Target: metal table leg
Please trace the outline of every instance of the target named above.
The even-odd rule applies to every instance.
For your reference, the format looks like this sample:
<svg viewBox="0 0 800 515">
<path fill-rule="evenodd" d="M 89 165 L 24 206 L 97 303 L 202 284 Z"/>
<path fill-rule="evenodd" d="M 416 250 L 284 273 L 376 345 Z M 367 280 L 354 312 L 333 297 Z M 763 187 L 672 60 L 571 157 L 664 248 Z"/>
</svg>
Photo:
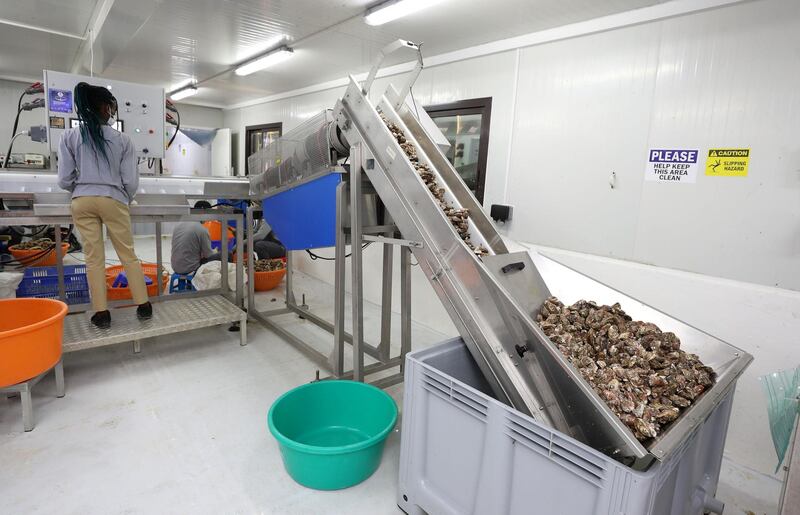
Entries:
<svg viewBox="0 0 800 515">
<path fill-rule="evenodd" d="M 64 255 L 62 251 L 61 225 L 57 224 L 54 227 L 55 248 L 56 256 L 56 262 L 58 281 L 58 288 L 59 298 L 62 302 L 66 302 L 66 298 L 64 278 L 64 265 L 63 261 Z"/>
<path fill-rule="evenodd" d="M 163 275 L 163 266 L 162 243 L 162 225 L 160 221 L 155 221 L 156 254 L 157 268 L 157 295 L 160 296 L 163 294 L 163 285 L 161 279 Z"/>
<path fill-rule="evenodd" d="M 360 144 L 356 144 L 351 147 L 351 166 L 350 189 L 351 201 L 350 205 L 351 219 L 351 253 L 352 283 L 351 294 L 352 298 L 353 378 L 356 381 L 363 381 L 363 306 L 362 255 L 361 249 L 362 239 L 361 202 L 362 186 L 361 182 L 362 172 L 361 166 L 362 160 L 362 152 Z"/>
<path fill-rule="evenodd" d="M 404 373 L 405 357 L 411 348 L 411 273 L 410 266 L 411 251 L 409 247 L 401 247 L 400 251 L 401 257 L 401 277 L 400 281 L 401 311 L 401 337 L 400 372 Z"/>
<path fill-rule="evenodd" d="M 28 432 L 33 430 L 35 425 L 33 415 L 33 411 L 30 384 L 26 382 L 21 388 L 20 393 L 22 408 L 24 432 Z"/>
<path fill-rule="evenodd" d="M 65 395 L 65 382 L 64 377 L 63 364 L 62 360 L 58 360 L 60 361 L 55 365 L 55 376 L 57 395 L 58 398 L 63 398 Z"/>
<path fill-rule="evenodd" d="M 392 297 L 392 274 L 394 246 L 389 243 L 384 243 L 383 248 L 382 292 L 381 335 L 378 347 L 379 351 L 380 360 L 385 361 L 389 358 L 391 337 Z M 390 238 L 394 234 L 386 232 L 386 236 Z"/>
<path fill-rule="evenodd" d="M 333 326 L 334 346 L 329 361 L 334 376 L 341 377 L 344 372 L 345 314 L 346 249 L 346 235 L 343 229 L 346 214 L 347 198 L 347 182 L 343 181 L 338 186 L 336 192 L 336 228 L 335 251 L 335 277 L 334 322 Z"/>
</svg>

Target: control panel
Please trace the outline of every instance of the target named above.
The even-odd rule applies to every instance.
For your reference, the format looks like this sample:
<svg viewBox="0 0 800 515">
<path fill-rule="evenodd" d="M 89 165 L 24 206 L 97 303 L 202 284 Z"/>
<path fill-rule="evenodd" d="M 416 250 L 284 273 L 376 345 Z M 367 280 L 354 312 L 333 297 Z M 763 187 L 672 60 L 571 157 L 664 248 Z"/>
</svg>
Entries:
<svg viewBox="0 0 800 515">
<path fill-rule="evenodd" d="M 116 99 L 118 104 L 117 121 L 114 128 L 130 137 L 136 149 L 137 156 L 143 158 L 163 158 L 165 145 L 165 93 L 163 88 L 102 78 L 45 70 L 44 75 L 46 114 L 49 147 L 52 152 L 57 152 L 61 136 L 66 128 L 75 127 L 79 124 L 73 96 L 75 87 L 80 81 L 108 88 Z"/>
</svg>

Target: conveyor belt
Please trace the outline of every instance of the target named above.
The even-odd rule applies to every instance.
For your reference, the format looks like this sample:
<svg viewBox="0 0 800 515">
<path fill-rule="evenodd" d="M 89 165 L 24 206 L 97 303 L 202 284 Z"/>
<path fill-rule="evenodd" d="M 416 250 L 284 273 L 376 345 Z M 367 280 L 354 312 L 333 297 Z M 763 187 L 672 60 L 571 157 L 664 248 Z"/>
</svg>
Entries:
<svg viewBox="0 0 800 515">
<path fill-rule="evenodd" d="M 457 173 L 391 85 L 377 107 L 373 105 L 360 85 L 351 77 L 350 85 L 334 111 L 337 123 L 351 145 L 361 145 L 363 169 L 405 239 L 422 242 L 423 246 L 412 250 L 498 399 L 550 426 L 616 458 L 637 467 L 645 467 L 653 458 L 662 459 L 680 447 L 680 443 L 714 407 L 751 360 L 750 356 L 710 336 L 705 339 L 713 358 L 706 361 L 720 364 L 718 384 L 704 395 L 705 401 L 689 410 L 665 433 L 646 448 L 616 416 L 542 332 L 534 320 L 534 315 L 550 292 L 527 252 L 509 253 L 491 222 Z M 379 112 L 399 127 L 416 149 L 419 160 L 433 170 L 448 202 L 456 208 L 466 208 L 470 211 L 469 230 L 473 244 L 489 249 L 489 256 L 478 257 L 461 239 L 381 118 Z M 630 304 L 640 304 L 630 298 Z"/>
</svg>

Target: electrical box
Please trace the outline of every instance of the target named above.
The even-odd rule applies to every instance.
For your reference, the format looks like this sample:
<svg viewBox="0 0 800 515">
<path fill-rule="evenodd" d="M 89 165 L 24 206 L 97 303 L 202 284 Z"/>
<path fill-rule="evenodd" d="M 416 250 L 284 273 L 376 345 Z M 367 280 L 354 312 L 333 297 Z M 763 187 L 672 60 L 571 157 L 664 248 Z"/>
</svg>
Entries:
<svg viewBox="0 0 800 515">
<path fill-rule="evenodd" d="M 57 152 L 61 136 L 65 129 L 76 126 L 78 122 L 74 99 L 74 88 L 80 82 L 108 88 L 118 101 L 117 123 L 114 128 L 128 135 L 131 139 L 136 149 L 137 156 L 144 158 L 163 158 L 165 145 L 164 127 L 165 121 L 165 93 L 163 88 L 115 80 L 44 70 L 44 76 L 47 132 L 49 149 L 53 152 Z"/>
</svg>

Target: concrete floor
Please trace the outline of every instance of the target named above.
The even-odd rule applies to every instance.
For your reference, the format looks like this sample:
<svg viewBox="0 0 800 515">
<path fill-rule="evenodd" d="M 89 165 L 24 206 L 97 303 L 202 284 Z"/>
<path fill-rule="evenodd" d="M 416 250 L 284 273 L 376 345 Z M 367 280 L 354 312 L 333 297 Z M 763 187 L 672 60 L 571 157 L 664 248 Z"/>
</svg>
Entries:
<svg viewBox="0 0 800 515">
<path fill-rule="evenodd" d="M 255 322 L 249 325 L 249 346 L 239 347 L 237 334 L 220 327 L 146 340 L 139 355 L 128 344 L 67 354 L 64 359 L 68 395 L 57 400 L 53 378 L 48 376 L 34 391 L 36 430 L 24 434 L 18 399 L 0 399 L 0 480 L 4 495 L 0 496 L 0 513 L 166 513 L 401 514 L 395 503 L 400 439 L 396 429 L 389 437 L 381 466 L 371 478 L 354 488 L 336 492 L 313 491 L 297 485 L 284 471 L 276 442 L 267 431 L 265 417 L 270 404 L 284 391 L 313 379 L 318 368 L 310 359 Z M 774 514 L 774 508 L 758 500 L 775 497 L 775 483 L 745 474 L 725 459 L 718 496 L 727 503 L 726 514 Z M 332 286 L 298 273 L 295 292 L 305 294 L 312 311 L 332 320 Z M 284 314 L 278 320 L 300 337 L 314 341 L 320 350 L 328 348 L 332 337 L 309 322 Z M 412 326 L 413 348 L 418 349 L 443 340 L 448 336 L 416 323 Z M 379 331 L 379 309 L 369 304 L 365 308 L 366 340 L 376 342 Z M 281 307 L 281 290 L 258 295 L 257 303 L 260 310 Z M 152 245 L 136 243 L 142 259 L 154 259 Z M 388 390 L 401 406 L 401 384 Z M 398 342 L 399 317 L 395 315 L 393 339 Z"/>
<path fill-rule="evenodd" d="M 318 367 L 294 348 L 255 323 L 250 324 L 249 345 L 240 347 L 237 334 L 220 327 L 157 338 L 143 342 L 141 354 L 135 354 L 127 344 L 66 354 L 64 358 L 67 396 L 57 400 L 52 376 L 43 380 L 34 391 L 35 431 L 23 433 L 18 399 L 0 399 L 0 481 L 5 495 L 0 496 L 0 513 L 250 513 L 305 514 L 338 513 L 368 514 L 399 513 L 395 501 L 400 437 L 397 430 L 390 435 L 381 467 L 369 480 L 351 489 L 329 493 L 310 490 L 296 484 L 284 471 L 276 442 L 268 432 L 265 417 L 270 404 L 284 391 L 313 379 Z M 306 292 L 309 304 L 325 316 L 325 297 L 333 294 L 329 286 L 299 275 L 296 290 Z M 282 323 L 322 344 L 332 338 L 305 320 L 289 315 L 282 317 Z M 413 330 L 415 346 L 431 345 L 445 336 L 415 324 Z M 380 315 L 376 306 L 367 306 L 365 314 L 368 336 L 374 343 Z M 258 304 L 275 306 L 272 294 L 260 294 Z M 397 386 L 388 390 L 400 404 L 403 387 Z"/>
</svg>

